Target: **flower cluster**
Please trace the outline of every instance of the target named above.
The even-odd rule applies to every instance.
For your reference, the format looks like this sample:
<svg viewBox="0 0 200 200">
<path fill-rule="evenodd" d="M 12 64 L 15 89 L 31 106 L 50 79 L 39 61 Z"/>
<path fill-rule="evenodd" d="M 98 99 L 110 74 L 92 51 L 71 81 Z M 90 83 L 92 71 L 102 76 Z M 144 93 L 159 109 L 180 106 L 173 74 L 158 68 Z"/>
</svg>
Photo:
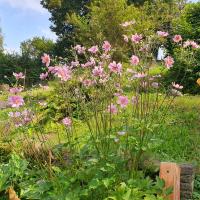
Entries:
<svg viewBox="0 0 200 200">
<path fill-rule="evenodd" d="M 25 77 L 25 76 L 22 72 L 16 73 L 13 72 L 13 76 L 17 79 L 15 80 L 24 79 Z"/>
<path fill-rule="evenodd" d="M 129 68 L 127 69 L 125 64 L 114 59 L 112 59 L 112 53 L 115 51 L 109 41 L 104 41 L 101 46 L 95 45 L 87 48 L 81 45 L 76 45 L 73 49 L 76 54 L 75 58 L 71 62 L 63 64 L 62 62 L 55 66 L 49 66 L 51 58 L 46 54 L 42 57 L 42 61 L 47 67 L 47 72 L 40 75 L 40 80 L 45 80 L 50 74 L 58 78 L 62 82 L 66 82 L 65 86 L 72 83 L 72 93 L 79 103 L 88 104 L 93 101 L 92 105 L 98 102 L 98 103 L 88 111 L 89 113 L 94 109 L 99 109 L 105 113 L 109 113 L 112 117 L 124 112 L 126 108 L 139 109 L 138 107 L 142 105 L 141 113 L 146 105 L 144 101 L 141 97 L 142 93 L 148 93 L 149 91 L 158 93 L 162 85 L 163 84 L 159 82 L 160 74 L 152 75 L 149 72 L 152 66 L 149 63 L 148 59 L 144 59 L 144 56 L 152 58 L 152 54 L 151 49 L 153 45 L 149 44 L 149 39 L 141 34 L 136 33 L 131 35 L 122 35 L 123 38 L 126 45 L 132 45 L 134 49 L 132 55 L 128 58 L 127 63 L 129 64 Z M 198 44 L 193 41 L 189 41 L 183 42 L 182 35 L 175 35 L 171 37 L 168 32 L 158 31 L 154 38 L 160 37 L 162 42 L 166 38 L 172 38 L 172 41 L 181 48 L 185 48 L 190 46 L 193 48 L 198 48 Z M 179 84 L 173 82 L 168 93 L 174 96 L 182 96 L 181 90 L 184 88 Z M 173 57 L 168 54 L 164 59 L 163 66 L 169 70 L 173 67 L 175 61 Z M 72 118 L 66 117 L 62 120 L 62 124 L 68 128 L 72 128 Z M 134 89 L 134 90 L 130 98 L 124 90 L 124 87 Z M 136 23 L 133 21 L 125 22 L 121 24 L 123 27 L 127 27 Z M 104 102 L 101 108 L 101 101 Z M 139 116 L 141 111 L 137 111 Z"/>
<path fill-rule="evenodd" d="M 18 111 L 14 112 L 9 112 L 9 114 L 8 114 L 10 118 L 11 118 L 13 122 L 16 127 L 20 127 L 26 125 L 32 121 L 33 117 L 33 113 L 29 110 L 25 110 L 21 112 Z"/>
<path fill-rule="evenodd" d="M 184 48 L 191 47 L 195 49 L 200 48 L 200 44 L 199 46 L 196 42 L 188 40 L 189 41 L 184 42 L 183 46 Z"/>
</svg>

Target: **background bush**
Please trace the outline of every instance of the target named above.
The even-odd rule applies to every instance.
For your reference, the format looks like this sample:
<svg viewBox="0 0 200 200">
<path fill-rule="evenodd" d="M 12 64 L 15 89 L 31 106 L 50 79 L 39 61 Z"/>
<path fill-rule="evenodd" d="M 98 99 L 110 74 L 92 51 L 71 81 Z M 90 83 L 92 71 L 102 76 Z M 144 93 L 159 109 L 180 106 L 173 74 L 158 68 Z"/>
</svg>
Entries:
<svg viewBox="0 0 200 200">
<path fill-rule="evenodd" d="M 25 81 L 26 86 L 31 86 L 39 81 L 39 76 L 40 74 L 43 70 L 43 66 L 41 62 L 41 57 L 43 53 L 47 53 L 51 55 L 54 54 L 54 49 L 55 45 L 53 41 L 45 38 L 34 37 L 34 38 L 25 41 L 21 43 L 20 50 L 21 48 L 21 54 L 17 53 L 6 53 L 0 52 L 0 84 L 7 83 L 7 84 L 11 84 L 14 79 L 13 74 L 13 72 L 22 72 L 27 75 L 26 76 L 26 83 Z"/>
<path fill-rule="evenodd" d="M 176 60 L 174 67 L 167 73 L 165 78 L 167 85 L 171 84 L 172 80 L 174 82 L 180 83 L 184 86 L 184 90 L 182 90 L 186 93 L 195 94 L 200 94 L 200 89 L 196 83 L 196 81 L 200 76 L 200 49 L 196 50 L 195 54 L 194 55 L 194 60 L 191 64 L 188 60 L 180 59 L 180 54 L 176 50 L 176 48 L 172 47 L 175 60 Z M 180 17 L 175 19 L 172 24 L 173 26 L 173 33 L 182 35 L 182 36 L 184 40 L 191 39 L 199 43 L 200 41 L 199 37 L 200 31 L 200 2 L 196 3 L 187 4 L 183 10 L 180 16 Z"/>
</svg>

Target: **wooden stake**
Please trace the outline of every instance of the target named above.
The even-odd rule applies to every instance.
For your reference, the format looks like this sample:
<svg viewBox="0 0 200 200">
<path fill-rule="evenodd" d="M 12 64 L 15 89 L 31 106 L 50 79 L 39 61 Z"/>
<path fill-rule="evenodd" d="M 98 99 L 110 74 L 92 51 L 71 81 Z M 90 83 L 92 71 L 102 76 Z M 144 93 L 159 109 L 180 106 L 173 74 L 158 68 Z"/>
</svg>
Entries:
<svg viewBox="0 0 200 200">
<path fill-rule="evenodd" d="M 164 180 L 165 182 L 165 188 L 173 187 L 173 193 L 167 198 L 170 200 L 180 200 L 180 174 L 181 170 L 179 166 L 175 163 L 163 162 L 161 162 L 160 169 L 160 178 Z"/>
</svg>

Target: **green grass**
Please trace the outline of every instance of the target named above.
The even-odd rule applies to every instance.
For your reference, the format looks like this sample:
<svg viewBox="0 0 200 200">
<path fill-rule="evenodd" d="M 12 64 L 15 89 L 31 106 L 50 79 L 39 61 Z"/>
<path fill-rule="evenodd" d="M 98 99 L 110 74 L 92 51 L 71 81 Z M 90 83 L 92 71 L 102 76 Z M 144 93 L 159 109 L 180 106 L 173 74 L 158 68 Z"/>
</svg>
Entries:
<svg viewBox="0 0 200 200">
<path fill-rule="evenodd" d="M 185 96 L 177 98 L 172 107 L 169 115 L 167 116 L 166 123 L 160 127 L 158 138 L 158 145 L 155 150 L 158 158 L 162 161 L 190 162 L 199 166 L 200 168 L 200 156 L 199 158 L 200 150 L 200 136 L 199 138 L 200 130 L 200 96 Z"/>
</svg>

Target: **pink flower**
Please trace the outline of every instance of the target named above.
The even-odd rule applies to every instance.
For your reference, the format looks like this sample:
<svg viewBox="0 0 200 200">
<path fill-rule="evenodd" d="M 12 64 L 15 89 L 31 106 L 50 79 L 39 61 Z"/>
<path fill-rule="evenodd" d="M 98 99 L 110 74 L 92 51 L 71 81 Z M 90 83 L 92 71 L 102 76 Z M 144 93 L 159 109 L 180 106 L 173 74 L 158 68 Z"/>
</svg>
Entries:
<svg viewBox="0 0 200 200">
<path fill-rule="evenodd" d="M 9 111 L 8 116 L 13 118 L 17 118 L 21 116 L 21 113 L 19 112 L 10 112 Z"/>
<path fill-rule="evenodd" d="M 191 42 L 192 49 L 193 47 L 195 49 L 200 48 L 200 47 L 196 42 L 192 41 Z"/>
<path fill-rule="evenodd" d="M 157 34 L 162 37 L 166 37 L 170 34 L 167 32 L 161 31 L 157 31 Z"/>
<path fill-rule="evenodd" d="M 183 47 L 186 48 L 190 46 L 195 49 L 198 48 L 200 48 L 200 47 L 196 42 L 188 40 L 189 41 L 184 42 L 184 43 Z"/>
<path fill-rule="evenodd" d="M 145 46 L 141 47 L 139 51 L 144 52 L 148 52 L 149 46 L 147 45 L 143 45 Z"/>
<path fill-rule="evenodd" d="M 77 45 L 73 48 L 77 51 L 78 54 L 84 54 L 86 49 L 87 48 L 80 46 L 82 45 Z"/>
<path fill-rule="evenodd" d="M 154 82 L 151 84 L 153 88 L 158 89 L 159 87 L 159 83 L 155 82 Z"/>
<path fill-rule="evenodd" d="M 137 34 L 133 35 L 132 34 L 131 41 L 137 44 L 142 40 L 142 35 L 141 34 L 139 35 L 136 33 Z"/>
<path fill-rule="evenodd" d="M 10 105 L 12 106 L 10 107 L 17 108 L 24 105 L 24 101 L 22 97 L 20 96 L 11 96 L 10 98 L 9 96 L 8 103 Z"/>
<path fill-rule="evenodd" d="M 130 26 L 131 25 L 135 24 L 135 21 L 131 20 L 133 21 L 127 21 L 121 24 L 121 26 L 126 27 Z"/>
<path fill-rule="evenodd" d="M 128 43 L 129 39 L 127 35 L 123 35 L 123 37 L 124 41 Z"/>
<path fill-rule="evenodd" d="M 10 88 L 9 92 L 10 90 L 10 93 L 15 94 L 19 93 L 24 90 L 22 89 L 24 88 Z"/>
<path fill-rule="evenodd" d="M 48 68 L 48 73 L 54 74 L 56 71 L 56 67 L 51 66 L 49 67 Z"/>
<path fill-rule="evenodd" d="M 129 101 L 127 96 L 118 96 L 118 98 L 117 103 L 123 108 L 124 108 L 128 105 Z"/>
<path fill-rule="evenodd" d="M 40 78 L 41 80 L 45 80 L 48 76 L 48 72 L 44 73 L 42 73 L 40 74 Z"/>
<path fill-rule="evenodd" d="M 70 79 L 71 79 L 71 75 L 72 73 L 70 69 L 68 68 L 70 67 L 64 66 L 62 67 L 57 67 L 55 74 L 57 77 L 61 79 L 61 81 L 66 81 Z"/>
<path fill-rule="evenodd" d="M 175 89 L 171 89 L 171 94 L 174 96 L 182 96 L 183 94 L 179 91 Z"/>
<path fill-rule="evenodd" d="M 90 61 L 93 66 L 97 63 L 96 62 L 94 58 L 95 57 L 90 57 L 89 61 Z"/>
<path fill-rule="evenodd" d="M 131 61 L 131 64 L 135 66 L 139 64 L 140 61 L 138 57 L 134 55 L 132 55 L 131 59 L 130 63 Z"/>
<path fill-rule="evenodd" d="M 79 65 L 79 61 L 72 61 L 71 64 L 72 67 L 77 67 Z"/>
<path fill-rule="evenodd" d="M 50 62 L 50 56 L 48 54 L 44 53 L 42 57 L 41 57 L 43 65 L 44 64 L 46 64 L 47 68 L 49 66 Z"/>
<path fill-rule="evenodd" d="M 86 64 L 81 64 L 82 69 L 83 68 L 86 68 L 92 66 L 94 64 L 90 62 L 90 61 L 88 62 L 84 63 Z"/>
<path fill-rule="evenodd" d="M 174 60 L 171 56 L 167 56 L 164 60 L 165 62 L 165 66 L 169 69 L 173 66 L 174 62 Z"/>
<path fill-rule="evenodd" d="M 183 40 L 182 39 L 181 35 L 176 35 L 173 37 L 173 41 L 176 43 L 178 43 Z"/>
<path fill-rule="evenodd" d="M 71 127 L 72 123 L 72 120 L 69 118 L 67 117 L 63 119 L 62 122 L 65 126 L 70 127 Z"/>
<path fill-rule="evenodd" d="M 32 119 L 33 118 L 32 114 L 30 110 L 25 110 L 20 114 L 24 117 L 23 118 L 21 122 L 21 124 L 25 124 L 29 123 Z"/>
<path fill-rule="evenodd" d="M 118 110 L 116 106 L 117 105 L 112 104 L 108 106 L 108 112 L 112 114 L 117 114 Z"/>
<path fill-rule="evenodd" d="M 85 87 L 89 87 L 93 85 L 94 82 L 93 81 L 89 79 L 86 79 L 82 81 L 82 82 Z"/>
<path fill-rule="evenodd" d="M 115 73 L 120 74 L 122 70 L 122 64 L 120 63 L 116 63 L 114 60 L 113 62 L 109 64 L 108 68 L 109 68 L 111 72 Z"/>
<path fill-rule="evenodd" d="M 92 74 L 93 72 L 93 76 L 101 77 L 104 73 L 104 71 L 102 67 L 101 66 L 97 66 L 93 69 Z"/>
<path fill-rule="evenodd" d="M 93 46 L 87 50 L 89 51 L 89 52 L 93 54 L 95 54 L 99 51 L 98 46 Z"/>
<path fill-rule="evenodd" d="M 101 84 L 105 84 L 108 80 L 109 77 L 104 74 L 103 74 L 99 80 L 100 85 Z"/>
<path fill-rule="evenodd" d="M 24 79 L 25 77 L 25 76 L 22 72 L 16 73 L 13 72 L 13 76 L 17 79 L 15 80 Z"/>
<path fill-rule="evenodd" d="M 135 78 L 143 78 L 147 76 L 146 74 L 142 72 L 143 73 L 138 73 L 133 76 Z"/>
<path fill-rule="evenodd" d="M 100 56 L 102 58 L 100 59 L 107 60 L 108 60 L 112 57 L 108 54 L 105 53 Z"/>
<path fill-rule="evenodd" d="M 176 82 L 172 82 L 172 86 L 177 89 L 181 89 L 179 90 L 183 89 L 183 86 L 175 83 Z"/>
<path fill-rule="evenodd" d="M 111 49 L 111 45 L 108 41 L 104 41 L 104 43 L 102 47 L 105 52 L 109 52 Z"/>
<path fill-rule="evenodd" d="M 95 59 L 92 57 L 90 57 L 90 60 L 84 64 L 81 64 L 81 67 L 85 68 L 93 66 L 96 64 Z"/>
</svg>

